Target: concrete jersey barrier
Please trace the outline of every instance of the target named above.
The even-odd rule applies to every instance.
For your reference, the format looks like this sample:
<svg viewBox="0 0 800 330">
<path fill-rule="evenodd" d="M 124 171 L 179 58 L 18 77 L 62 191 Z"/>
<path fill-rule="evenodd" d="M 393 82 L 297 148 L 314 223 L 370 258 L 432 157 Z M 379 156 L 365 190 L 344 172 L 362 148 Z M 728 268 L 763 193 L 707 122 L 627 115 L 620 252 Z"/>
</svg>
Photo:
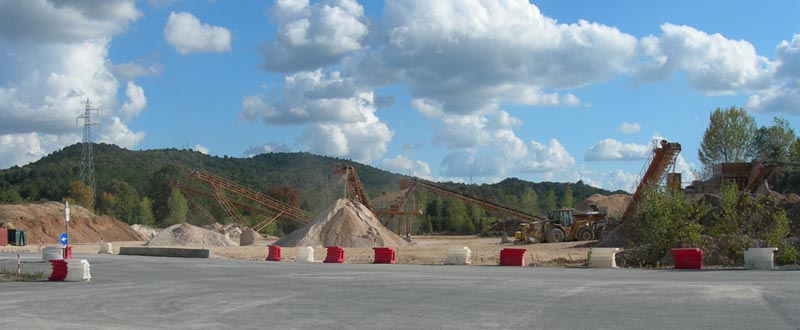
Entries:
<svg viewBox="0 0 800 330">
<path fill-rule="evenodd" d="M 153 247 L 120 247 L 119 255 L 132 255 L 151 256 L 172 257 L 195 258 L 210 258 L 210 249 L 173 248 Z"/>
</svg>

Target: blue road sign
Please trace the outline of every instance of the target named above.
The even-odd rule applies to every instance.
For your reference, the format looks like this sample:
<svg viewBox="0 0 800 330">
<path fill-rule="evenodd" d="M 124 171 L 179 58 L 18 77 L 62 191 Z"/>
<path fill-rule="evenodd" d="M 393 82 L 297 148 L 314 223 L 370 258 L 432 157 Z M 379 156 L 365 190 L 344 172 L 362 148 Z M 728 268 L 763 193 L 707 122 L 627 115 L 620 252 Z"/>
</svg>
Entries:
<svg viewBox="0 0 800 330">
<path fill-rule="evenodd" d="M 66 246 L 68 243 L 68 237 L 66 233 L 62 233 L 60 237 L 60 241 L 62 245 Z"/>
</svg>

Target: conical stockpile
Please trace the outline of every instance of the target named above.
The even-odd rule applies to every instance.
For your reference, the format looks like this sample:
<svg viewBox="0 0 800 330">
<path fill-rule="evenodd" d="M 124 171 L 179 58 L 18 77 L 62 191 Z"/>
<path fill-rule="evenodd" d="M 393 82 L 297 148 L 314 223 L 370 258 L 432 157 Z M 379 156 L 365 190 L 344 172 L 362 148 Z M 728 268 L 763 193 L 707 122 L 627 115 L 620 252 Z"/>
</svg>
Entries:
<svg viewBox="0 0 800 330">
<path fill-rule="evenodd" d="M 331 246 L 354 247 L 394 247 L 410 245 L 405 240 L 382 225 L 374 214 L 362 204 L 345 199 L 339 199 L 335 204 L 321 213 L 309 224 L 278 240 L 275 244 L 281 246 Z"/>
<path fill-rule="evenodd" d="M 147 246 L 236 246 L 237 244 L 221 234 L 214 231 L 203 228 L 197 227 L 187 223 L 182 223 L 171 226 L 163 230 L 144 245 Z"/>
</svg>

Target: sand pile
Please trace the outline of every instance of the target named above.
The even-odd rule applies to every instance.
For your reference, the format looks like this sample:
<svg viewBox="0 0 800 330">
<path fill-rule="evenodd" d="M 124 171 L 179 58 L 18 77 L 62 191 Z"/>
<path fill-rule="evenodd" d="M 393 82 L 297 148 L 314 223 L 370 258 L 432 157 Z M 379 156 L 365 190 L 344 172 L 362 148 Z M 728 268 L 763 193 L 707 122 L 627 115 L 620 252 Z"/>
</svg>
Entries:
<svg viewBox="0 0 800 330">
<path fill-rule="evenodd" d="M 598 207 L 607 209 L 607 214 L 613 218 L 619 218 L 622 214 L 632 198 L 630 195 L 616 194 L 606 196 L 599 194 L 594 194 L 583 201 L 576 207 L 578 210 L 587 211 L 591 211 L 590 205 L 594 202 Z"/>
<path fill-rule="evenodd" d="M 64 204 L 59 202 L 47 202 L 39 204 L 18 204 L 0 205 L 0 222 L 11 228 L 23 229 L 27 231 L 27 244 L 53 244 L 58 243 L 61 233 L 65 232 Z M 70 243 L 94 243 L 104 241 L 140 241 L 146 239 L 124 222 L 105 216 L 97 216 L 92 212 L 78 205 L 70 205 L 70 220 L 69 229 Z"/>
<path fill-rule="evenodd" d="M 345 199 L 339 199 L 336 203 L 321 213 L 309 224 L 278 240 L 275 244 L 282 246 L 332 246 L 355 247 L 373 247 L 377 246 L 390 247 L 407 246 L 408 242 L 382 225 L 374 214 L 361 204 Z"/>
<path fill-rule="evenodd" d="M 185 223 L 171 226 L 159 232 L 158 234 L 145 244 L 145 246 L 198 246 L 202 247 L 215 246 L 237 246 L 237 244 L 221 234 L 214 231 L 195 226 Z"/>
</svg>

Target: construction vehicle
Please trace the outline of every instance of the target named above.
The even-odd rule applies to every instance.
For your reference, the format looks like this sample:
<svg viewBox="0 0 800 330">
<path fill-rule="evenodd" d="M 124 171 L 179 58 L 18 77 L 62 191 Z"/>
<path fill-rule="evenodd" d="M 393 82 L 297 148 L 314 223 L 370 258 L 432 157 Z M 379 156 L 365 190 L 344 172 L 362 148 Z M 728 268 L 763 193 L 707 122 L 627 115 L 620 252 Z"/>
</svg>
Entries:
<svg viewBox="0 0 800 330">
<path fill-rule="evenodd" d="M 551 211 L 546 219 L 458 192 L 447 189 L 422 180 L 402 179 L 400 187 L 406 189 L 405 197 L 415 190 L 418 190 L 460 200 L 466 203 L 480 207 L 487 211 L 508 217 L 520 220 L 520 230 L 515 232 L 515 243 L 523 243 L 554 242 L 577 240 L 591 240 L 597 238 L 597 234 L 605 223 L 606 213 L 596 208 L 589 212 L 584 212 L 569 208 L 564 208 Z"/>
<path fill-rule="evenodd" d="M 556 243 L 566 241 L 587 241 L 596 239 L 603 225 L 606 213 L 598 211 L 584 212 L 569 208 L 561 208 L 549 212 L 547 220 L 528 223 L 523 223 L 520 229 L 515 232 L 514 244 L 526 244 L 542 242 Z"/>
</svg>

